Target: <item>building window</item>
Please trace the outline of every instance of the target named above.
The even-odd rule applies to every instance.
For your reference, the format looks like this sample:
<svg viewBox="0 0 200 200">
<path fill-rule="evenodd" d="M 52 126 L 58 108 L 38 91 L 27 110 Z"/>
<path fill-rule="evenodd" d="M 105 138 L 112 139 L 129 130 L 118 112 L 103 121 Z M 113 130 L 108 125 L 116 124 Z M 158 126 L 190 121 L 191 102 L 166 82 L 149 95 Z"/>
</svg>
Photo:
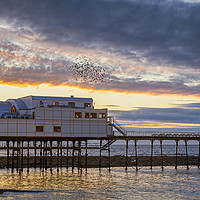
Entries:
<svg viewBox="0 0 200 200">
<path fill-rule="evenodd" d="M 54 126 L 54 132 L 58 132 L 56 133 L 61 132 L 61 126 Z"/>
<path fill-rule="evenodd" d="M 53 101 L 52 104 L 53 105 L 55 106 L 59 105 L 59 102 L 57 102 Z"/>
<path fill-rule="evenodd" d="M 75 112 L 75 118 L 82 118 L 82 113 L 80 112 Z"/>
<path fill-rule="evenodd" d="M 105 119 L 106 117 L 106 113 L 99 113 L 99 118 L 101 119 Z"/>
<path fill-rule="evenodd" d="M 74 108 L 75 106 L 75 102 L 68 102 L 68 107 Z"/>
<path fill-rule="evenodd" d="M 84 103 L 84 107 L 91 107 L 91 104 L 89 103 Z"/>
<path fill-rule="evenodd" d="M 36 126 L 36 132 L 43 132 L 44 131 L 44 127 L 42 126 Z"/>
<path fill-rule="evenodd" d="M 40 101 L 40 105 L 39 103 L 40 107 L 42 107 L 44 106 L 44 102 L 42 101 Z"/>
<path fill-rule="evenodd" d="M 91 113 L 90 117 L 93 118 L 97 118 L 97 113 Z"/>
<path fill-rule="evenodd" d="M 89 118 L 89 113 L 85 113 L 85 118 Z"/>
</svg>

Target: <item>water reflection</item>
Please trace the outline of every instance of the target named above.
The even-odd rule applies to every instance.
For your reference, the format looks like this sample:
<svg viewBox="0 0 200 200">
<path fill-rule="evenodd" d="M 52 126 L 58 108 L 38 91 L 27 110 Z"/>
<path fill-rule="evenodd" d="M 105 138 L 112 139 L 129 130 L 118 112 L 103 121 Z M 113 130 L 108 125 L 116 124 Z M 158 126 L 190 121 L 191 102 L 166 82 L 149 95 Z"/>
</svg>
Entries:
<svg viewBox="0 0 200 200">
<path fill-rule="evenodd" d="M 200 194 L 199 190 L 200 186 L 200 170 L 193 168 L 188 171 L 184 168 L 181 168 L 176 171 L 173 167 L 167 167 L 163 173 L 160 168 L 156 168 L 152 171 L 146 168 L 142 168 L 137 174 L 133 168 L 129 168 L 127 173 L 123 168 L 113 168 L 110 173 L 108 169 L 97 170 L 99 169 L 88 169 L 86 174 L 85 170 L 82 172 L 75 170 L 74 171 L 63 169 L 58 172 L 55 168 L 51 174 L 50 171 L 42 172 L 38 169 L 30 169 L 29 175 L 24 171 L 20 176 L 17 172 L 11 173 L 11 171 L 5 170 L 0 170 L 0 189 L 7 189 L 32 190 L 41 190 L 45 192 L 41 193 L 31 193 L 19 192 L 21 193 L 8 192 L 0 195 L 1 199 L 200 199 Z"/>
</svg>

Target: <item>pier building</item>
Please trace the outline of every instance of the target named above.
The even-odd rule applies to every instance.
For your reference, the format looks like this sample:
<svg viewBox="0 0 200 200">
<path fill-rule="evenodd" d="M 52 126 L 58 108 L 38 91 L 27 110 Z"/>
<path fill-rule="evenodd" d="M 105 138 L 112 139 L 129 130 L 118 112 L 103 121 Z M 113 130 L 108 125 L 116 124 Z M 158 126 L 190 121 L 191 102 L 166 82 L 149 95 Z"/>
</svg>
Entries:
<svg viewBox="0 0 200 200">
<path fill-rule="evenodd" d="M 93 98 L 77 98 L 73 96 L 69 97 L 60 97 L 38 96 L 27 96 L 22 98 L 14 99 L 9 99 L 4 102 L 0 102 L 0 136 L 23 136 L 66 137 L 106 137 L 113 133 L 112 126 L 107 125 L 107 109 L 95 109 L 93 103 Z"/>
</svg>

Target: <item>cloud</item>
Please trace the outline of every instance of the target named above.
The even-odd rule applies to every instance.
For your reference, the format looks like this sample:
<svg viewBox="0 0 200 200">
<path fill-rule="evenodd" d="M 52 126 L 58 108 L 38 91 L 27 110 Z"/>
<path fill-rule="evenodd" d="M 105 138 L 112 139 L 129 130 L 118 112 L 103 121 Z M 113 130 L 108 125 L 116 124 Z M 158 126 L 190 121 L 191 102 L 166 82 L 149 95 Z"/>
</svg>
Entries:
<svg viewBox="0 0 200 200">
<path fill-rule="evenodd" d="M 113 68 L 106 67 L 106 72 L 108 76 L 110 73 L 110 79 L 108 84 L 101 84 L 97 83 L 95 84 L 86 80 L 81 82 L 81 77 L 75 76 L 69 68 L 77 56 L 69 53 L 67 54 L 61 54 L 58 52 L 52 51 L 42 48 L 33 47 L 29 45 L 19 44 L 5 40 L 0 42 L 0 79 L 2 84 L 19 85 L 24 86 L 46 84 L 53 86 L 62 85 L 72 86 L 86 89 L 97 90 L 132 93 L 139 93 L 153 95 L 165 95 L 169 94 L 174 95 L 191 95 L 199 97 L 200 95 L 200 89 L 199 85 L 186 85 L 184 79 L 188 82 L 195 79 L 198 83 L 199 78 L 198 74 L 194 75 L 188 74 L 189 78 L 175 78 L 168 81 L 164 81 L 161 79 L 154 80 L 153 78 L 144 80 L 140 77 L 131 77 L 131 70 L 128 68 L 124 75 L 123 69 L 117 68 L 113 74 Z"/>
<path fill-rule="evenodd" d="M 161 123 L 169 123 L 190 124 L 200 124 L 200 109 L 199 103 L 193 103 L 189 104 L 184 104 L 182 108 L 138 108 L 137 110 L 125 111 L 116 110 L 114 111 L 109 111 L 109 114 L 113 116 L 113 115 L 117 117 L 115 118 L 118 120 L 128 121 L 133 123 L 142 122 L 146 123 L 147 122 L 156 123 L 154 122 Z"/>
<path fill-rule="evenodd" d="M 120 105 L 116 105 L 110 104 L 108 105 L 103 105 L 103 107 L 113 108 L 122 107 Z"/>
<path fill-rule="evenodd" d="M 185 106 L 187 108 L 193 108 L 197 109 L 200 108 L 200 103 L 191 103 L 190 104 L 186 104 L 182 105 Z"/>
<path fill-rule="evenodd" d="M 155 0 L 151 1 L 145 0 L 99 0 L 95 1 L 91 0 L 84 1 L 80 0 L 71 0 L 67 1 L 63 0 L 23 0 L 2 0 L 0 4 L 1 9 L 0 16 L 0 70 L 1 74 L 0 79 L 2 83 L 13 84 L 40 84 L 44 83 L 52 85 L 70 85 L 82 88 L 90 89 L 132 93 L 145 93 L 155 95 L 171 94 L 200 96 L 200 89 L 199 66 L 200 60 L 199 56 L 200 50 L 199 38 L 200 32 L 199 22 L 200 18 L 200 3 L 192 3 L 184 1 L 165 0 L 163 1 Z M 83 53 L 90 57 L 96 62 L 100 62 L 106 69 L 111 78 L 111 83 L 106 85 L 98 84 L 92 84 L 88 82 L 80 82 L 78 77 L 74 77 L 68 68 L 81 53 Z"/>
<path fill-rule="evenodd" d="M 37 40 L 53 42 L 60 44 L 70 44 L 85 48 L 96 48 L 101 47 L 121 53 L 122 52 L 130 57 L 130 51 L 135 51 L 138 55 L 140 54 L 151 62 L 162 63 L 169 65 L 185 66 L 195 68 L 199 68 L 199 39 L 200 29 L 198 25 L 200 18 L 199 9 L 200 11 L 200 3 L 192 4 L 188 2 L 167 0 L 162 1 L 152 0 L 154 1 L 118 0 L 99 0 L 95 1 L 91 0 L 84 1 L 78 0 L 64 1 L 66 0 L 47 0 L 41 1 L 39 0 L 25 1 L 8 0 L 0 2 L 1 12 L 0 17 L 11 23 L 13 27 L 17 28 L 22 27 L 29 27 L 31 31 L 39 34 L 42 36 Z M 136 54 L 132 54 L 133 59 Z"/>
</svg>

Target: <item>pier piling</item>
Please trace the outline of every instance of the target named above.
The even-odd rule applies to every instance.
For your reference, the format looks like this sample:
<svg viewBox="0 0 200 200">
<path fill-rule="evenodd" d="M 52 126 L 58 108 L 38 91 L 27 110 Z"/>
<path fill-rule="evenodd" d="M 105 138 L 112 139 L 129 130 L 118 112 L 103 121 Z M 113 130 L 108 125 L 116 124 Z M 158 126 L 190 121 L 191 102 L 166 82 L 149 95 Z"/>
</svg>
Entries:
<svg viewBox="0 0 200 200">
<path fill-rule="evenodd" d="M 76 166 L 76 168 L 82 171 L 83 167 L 87 171 L 87 167 L 98 167 L 100 171 L 104 167 L 110 169 L 114 166 L 124 166 L 127 171 L 129 166 L 135 166 L 136 171 L 138 171 L 138 166 L 150 166 L 151 171 L 154 165 L 161 166 L 163 171 L 165 165 L 173 165 L 177 170 L 179 163 L 185 165 L 189 169 L 190 165 L 196 165 L 199 169 L 200 165 L 200 138 L 196 136 L 182 138 L 178 137 L 169 138 L 165 137 L 136 137 L 114 136 L 110 138 L 50 138 L 44 137 L 36 138 L 24 137 L 20 138 L 16 137 L 10 137 L 2 138 L 0 135 L 0 141 L 4 142 L 0 147 L 1 151 L 4 151 L 5 157 L 0 158 L 1 160 L 0 165 L 8 169 L 11 168 L 13 173 L 14 169 L 19 172 L 23 172 L 23 168 L 27 168 L 27 173 L 31 167 L 35 168 L 39 167 L 43 171 L 50 168 L 51 172 L 53 167 L 57 167 L 58 172 L 60 167 L 72 167 L 72 172 Z M 125 146 L 122 155 L 113 155 L 114 151 L 111 145 L 118 140 L 125 141 Z M 195 155 L 190 155 L 190 150 L 191 146 L 187 144 L 189 140 L 195 140 L 199 143 L 197 143 Z M 149 140 L 150 144 L 143 151 L 142 148 L 137 142 L 141 140 Z M 167 150 L 164 144 L 163 140 L 175 141 L 174 146 Z M 132 156 L 129 156 L 130 152 L 130 148 L 133 149 L 134 162 L 132 162 Z M 184 140 L 184 145 L 180 147 L 179 141 Z M 99 155 L 91 156 L 91 152 L 99 153 Z M 154 140 L 158 140 L 160 143 L 157 147 Z M 91 144 L 92 139 L 100 143 Z M 88 151 L 90 152 L 88 156 Z"/>
<path fill-rule="evenodd" d="M 177 169 L 178 161 L 178 142 L 180 141 L 176 140 L 176 151 L 175 164 L 175 169 Z"/>
<path fill-rule="evenodd" d="M 199 150 L 198 163 L 198 169 L 200 166 L 200 139 L 199 141 Z"/>
<path fill-rule="evenodd" d="M 161 156 L 161 166 L 162 170 L 164 170 L 163 161 L 163 147 L 162 142 L 164 141 L 160 140 L 160 144 Z"/>
<path fill-rule="evenodd" d="M 128 142 L 130 141 L 126 140 L 126 165 L 125 170 L 127 170 L 128 160 Z"/>
<path fill-rule="evenodd" d="M 152 170 L 153 164 L 153 148 L 154 140 L 151 140 L 151 165 L 150 169 Z"/>
<path fill-rule="evenodd" d="M 134 143 L 135 145 L 135 161 L 136 171 L 138 171 L 138 162 L 137 149 L 137 141 L 136 139 Z"/>
<path fill-rule="evenodd" d="M 28 150 L 27 155 L 27 173 L 29 173 L 29 164 L 30 154 L 29 150 L 31 149 L 29 149 L 30 145 L 29 141 L 27 141 L 27 152 Z"/>
<path fill-rule="evenodd" d="M 10 148 L 9 145 L 9 141 L 6 141 L 7 145 L 7 168 L 8 170 L 10 166 L 9 163 L 10 162 L 9 158 L 10 150 L 9 152 Z"/>
<path fill-rule="evenodd" d="M 188 149 L 187 140 L 185 140 L 185 147 L 186 155 L 186 159 L 187 171 L 189 169 L 189 165 L 188 156 Z"/>
</svg>

